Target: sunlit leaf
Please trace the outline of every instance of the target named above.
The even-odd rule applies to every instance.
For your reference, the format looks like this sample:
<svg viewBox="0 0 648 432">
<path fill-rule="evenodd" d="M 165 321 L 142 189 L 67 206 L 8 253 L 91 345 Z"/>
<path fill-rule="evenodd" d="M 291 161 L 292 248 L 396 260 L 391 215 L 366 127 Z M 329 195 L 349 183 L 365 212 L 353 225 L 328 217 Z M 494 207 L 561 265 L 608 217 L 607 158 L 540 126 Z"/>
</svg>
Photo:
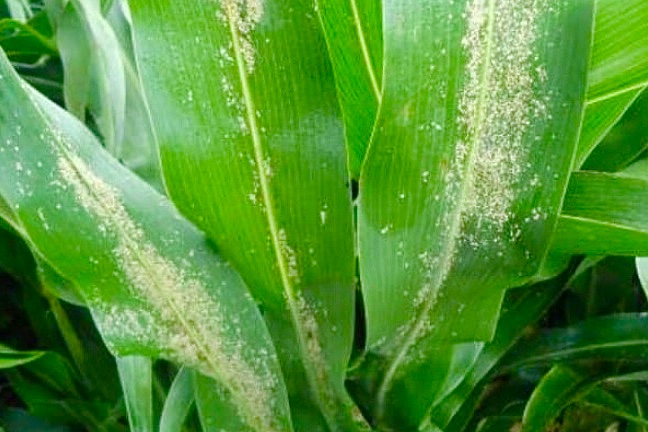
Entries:
<svg viewBox="0 0 648 432">
<path fill-rule="evenodd" d="M 138 60 L 159 146 L 166 187 L 180 210 L 206 232 L 242 275 L 262 308 L 273 336 L 295 406 L 309 407 L 318 423 L 333 430 L 354 430 L 356 417 L 343 385 L 353 337 L 354 285 L 354 260 L 351 203 L 343 130 L 334 81 L 317 13 L 312 3 L 299 1 L 210 1 L 135 0 L 130 2 Z"/>
<path fill-rule="evenodd" d="M 125 404 L 127 409 L 130 428 L 131 432 L 154 432 L 153 417 L 152 382 L 152 362 L 150 358 L 138 356 L 129 356 L 125 357 L 119 357 L 116 359 L 123 391 Z"/>
<path fill-rule="evenodd" d="M 159 432 L 177 432 L 182 430 L 182 426 L 194 402 L 194 392 L 192 371 L 185 367 L 179 371 L 174 379 L 167 396 L 160 417 L 160 421 Z"/>
<path fill-rule="evenodd" d="M 440 370 L 449 351 L 443 343 L 491 339 L 505 289 L 528 282 L 541 265 L 548 248 L 573 162 L 582 117 L 593 16 L 591 2 L 497 2 L 461 1 L 433 3 L 409 0 L 384 3 L 384 47 L 383 99 L 375 133 L 361 174 L 358 216 L 360 269 L 366 305 L 368 347 L 382 359 L 372 391 L 375 395 L 374 415 L 381 421 L 389 415 L 392 423 L 416 427 L 422 413 L 408 407 L 415 397 L 424 406 L 423 399 L 434 398 Z M 431 365 L 426 369 L 416 360 L 422 357 Z M 429 346 L 435 346 L 435 355 L 424 353 Z M 399 383 L 408 368 L 407 381 Z"/>
<path fill-rule="evenodd" d="M 603 139 L 612 126 L 616 124 L 635 99 L 648 84 L 648 3 L 642 0 L 629 0 L 621 2 L 614 0 L 597 0 L 596 17 L 591 69 L 584 122 L 577 154 L 576 167 L 582 166 L 590 154 Z"/>
<path fill-rule="evenodd" d="M 648 209 L 648 163 L 642 162 L 631 167 L 625 172 L 614 174 L 610 173 L 578 172 L 572 177 L 554 240 L 553 249 L 570 254 L 588 254 L 597 255 L 606 254 L 629 255 L 648 255 L 648 220 L 646 216 Z"/>
<path fill-rule="evenodd" d="M 335 71 L 340 103 L 345 121 L 349 166 L 352 176 L 357 179 L 369 144 L 381 98 L 382 88 L 382 29 L 381 2 L 373 0 L 318 0 L 317 5 L 326 37 L 333 66 Z"/>
<path fill-rule="evenodd" d="M 3 84 L 0 88 L 0 121 L 11 126 L 0 129 L 0 193 L 14 211 L 28 240 L 51 266 L 80 289 L 108 346 L 115 354 L 160 356 L 188 364 L 219 381 L 239 407 L 238 414 L 253 430 L 290 430 L 285 391 L 271 341 L 258 310 L 238 275 L 212 250 L 201 233 L 181 216 L 168 201 L 109 156 L 90 132 L 71 116 L 22 82 L 3 54 L 0 58 L 0 72 Z"/>
</svg>

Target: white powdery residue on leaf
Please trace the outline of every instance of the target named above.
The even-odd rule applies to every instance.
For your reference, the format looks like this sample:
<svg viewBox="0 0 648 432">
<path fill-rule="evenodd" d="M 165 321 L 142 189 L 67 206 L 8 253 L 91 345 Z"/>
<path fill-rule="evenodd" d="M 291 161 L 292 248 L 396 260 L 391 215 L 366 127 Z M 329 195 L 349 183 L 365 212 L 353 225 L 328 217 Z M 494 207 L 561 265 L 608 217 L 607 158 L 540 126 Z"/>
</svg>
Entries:
<svg viewBox="0 0 648 432">
<path fill-rule="evenodd" d="M 546 0 L 520 0 L 512 1 L 474 0 L 469 3 L 466 15 L 468 29 L 462 42 L 467 58 L 465 86 L 459 102 L 460 117 L 458 121 L 466 140 L 458 142 L 448 180 L 451 197 L 459 190 L 461 181 L 470 181 L 464 200 L 463 220 L 474 224 L 478 232 L 489 232 L 500 237 L 507 232 L 514 217 L 512 207 L 521 190 L 527 187 L 519 182 L 525 180 L 529 148 L 525 142 L 534 123 L 547 116 L 545 100 L 537 94 L 538 85 L 547 78 L 544 66 L 539 63 L 536 45 L 539 33 L 538 23 L 541 13 L 546 12 Z M 480 246 L 478 241 L 473 247 Z"/>
<path fill-rule="evenodd" d="M 308 363 L 307 367 L 311 368 L 306 372 L 316 381 L 310 384 L 318 391 L 317 397 L 320 407 L 328 413 L 334 413 L 336 410 L 334 400 L 337 398 L 332 393 L 330 385 L 330 371 L 322 348 L 320 332 L 316 317 L 316 310 L 303 296 L 299 291 L 295 295 L 295 307 L 298 315 L 297 319 L 300 326 L 301 338 L 305 350 L 304 354 L 308 359 Z M 327 311 L 323 311 L 325 317 Z"/>
<path fill-rule="evenodd" d="M 288 243 L 286 233 L 284 229 L 279 229 L 277 237 L 281 255 L 287 266 L 287 274 L 291 281 L 297 284 L 301 283 L 300 282 L 300 276 L 299 267 L 297 259 L 297 255 L 295 251 Z"/>
<path fill-rule="evenodd" d="M 246 347 L 240 336 L 231 337 L 227 334 L 237 334 L 239 329 L 231 327 L 223 318 L 220 304 L 210 295 L 199 276 L 190 274 L 167 257 L 162 256 L 159 250 L 147 240 L 145 233 L 133 220 L 124 206 L 117 191 L 94 173 L 83 160 L 73 155 L 59 157 L 58 167 L 61 177 L 71 187 L 79 204 L 102 224 L 116 242 L 113 252 L 116 264 L 135 297 L 152 309 L 140 317 L 141 310 L 127 312 L 127 308 L 114 308 L 104 315 L 104 322 L 109 328 L 132 329 L 135 339 L 150 339 L 159 343 L 166 357 L 187 364 L 216 379 L 226 386 L 241 409 L 240 414 L 245 421 L 259 430 L 274 431 L 272 393 L 275 383 L 266 358 L 251 365 L 246 358 Z"/>
<path fill-rule="evenodd" d="M 264 5 L 263 0 L 221 0 L 226 19 L 233 24 L 237 31 L 240 43 L 241 54 L 245 63 L 247 72 L 251 75 L 254 71 L 256 60 L 256 50 L 251 38 L 251 34 L 255 29 L 262 19 L 264 14 Z"/>
</svg>

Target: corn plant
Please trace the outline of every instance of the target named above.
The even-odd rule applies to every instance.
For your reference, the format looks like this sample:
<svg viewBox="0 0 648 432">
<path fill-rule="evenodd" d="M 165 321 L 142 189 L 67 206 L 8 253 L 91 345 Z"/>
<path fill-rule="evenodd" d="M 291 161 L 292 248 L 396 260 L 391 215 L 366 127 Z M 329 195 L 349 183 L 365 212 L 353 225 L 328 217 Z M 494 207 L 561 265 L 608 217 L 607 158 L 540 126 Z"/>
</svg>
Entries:
<svg viewBox="0 0 648 432">
<path fill-rule="evenodd" d="M 21 338 L 14 323 L 0 347 L 0 364 L 13 397 L 0 412 L 0 430 L 31 430 L 162 431 L 544 431 L 645 430 L 648 393 L 645 383 L 648 330 L 639 284 L 648 289 L 648 264 L 637 256 L 648 255 L 648 166 L 646 161 L 648 104 L 648 4 L 643 0 L 317 0 L 313 2 L 286 0 L 6 0 L 0 45 L 0 266 L 7 275 L 6 312 L 10 323 L 25 319 L 36 344 Z"/>
</svg>

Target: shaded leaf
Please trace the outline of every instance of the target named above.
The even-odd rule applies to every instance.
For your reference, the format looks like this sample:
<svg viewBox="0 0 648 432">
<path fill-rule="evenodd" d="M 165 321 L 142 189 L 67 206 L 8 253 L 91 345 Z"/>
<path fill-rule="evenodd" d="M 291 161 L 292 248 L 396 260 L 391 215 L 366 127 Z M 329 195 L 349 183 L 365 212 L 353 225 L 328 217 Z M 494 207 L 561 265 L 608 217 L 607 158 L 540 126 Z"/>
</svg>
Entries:
<svg viewBox="0 0 648 432">
<path fill-rule="evenodd" d="M 74 0 L 66 4 L 57 24 L 57 40 L 61 57 L 64 67 L 64 88 L 66 108 L 83 122 L 87 109 L 91 113 L 103 137 L 107 149 L 112 153 L 117 153 L 122 144 L 125 119 L 125 111 L 126 95 L 124 66 L 122 60 L 121 49 L 114 33 L 101 14 L 98 2 Z"/>
<path fill-rule="evenodd" d="M 0 369 L 12 368 L 23 364 L 28 363 L 42 356 L 45 353 L 38 351 L 17 351 L 10 348 L 0 343 Z"/>
<path fill-rule="evenodd" d="M 521 432 L 535 432 L 545 430 L 560 413 L 565 406 L 569 405 L 572 401 L 585 392 L 586 386 L 591 383 L 586 377 L 577 373 L 570 368 L 559 365 L 553 367 L 543 378 L 535 389 L 528 402 L 524 412 L 523 421 Z"/>
<path fill-rule="evenodd" d="M 648 121 L 648 92 L 644 90 L 625 114 L 619 123 L 615 126 L 601 143 L 596 147 L 583 166 L 584 170 L 613 172 L 622 170 L 636 160 L 648 147 L 648 133 L 645 126 Z"/>
<path fill-rule="evenodd" d="M 648 315 L 628 313 L 612 315 L 591 319 L 567 328 L 546 330 L 536 337 L 527 340 L 517 345 L 515 350 L 508 354 L 501 368 L 508 370 L 526 366 L 542 364 L 547 365 L 559 362 L 572 362 L 585 359 L 601 360 L 631 360 L 644 359 L 648 350 Z"/>
</svg>

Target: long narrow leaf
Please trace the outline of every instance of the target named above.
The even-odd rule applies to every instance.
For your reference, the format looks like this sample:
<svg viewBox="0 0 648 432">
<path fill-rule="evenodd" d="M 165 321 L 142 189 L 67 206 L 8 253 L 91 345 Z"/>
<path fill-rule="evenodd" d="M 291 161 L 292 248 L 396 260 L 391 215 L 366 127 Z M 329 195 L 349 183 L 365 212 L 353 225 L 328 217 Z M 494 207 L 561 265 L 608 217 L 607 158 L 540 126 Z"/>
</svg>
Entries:
<svg viewBox="0 0 648 432">
<path fill-rule="evenodd" d="M 638 163 L 632 170 L 617 174 L 589 172 L 578 172 L 572 177 L 563 209 L 561 214 L 552 249 L 568 254 L 586 254 L 597 255 L 613 253 L 619 255 L 648 255 L 648 221 L 646 217 L 648 210 L 648 177 L 644 173 L 648 173 L 648 163 Z"/>
<path fill-rule="evenodd" d="M 382 105 L 374 137 L 363 168 L 360 183 L 359 229 L 360 267 L 367 309 L 368 341 L 371 350 L 384 358 L 373 387 L 376 397 L 374 414 L 379 420 L 389 412 L 393 423 L 402 423 L 412 399 L 434 395 L 433 376 L 415 360 L 426 357 L 425 348 L 433 345 L 438 352 L 430 364 L 442 365 L 441 357 L 448 354 L 442 343 L 491 339 L 505 289 L 527 282 L 539 268 L 546 254 L 572 167 L 582 116 L 593 19 L 593 3 L 585 1 L 534 2 L 460 1 L 434 3 L 408 0 L 384 3 L 385 61 Z M 399 384 L 409 364 L 422 370 L 418 376 L 409 375 L 407 385 Z M 420 420 L 413 416 L 412 427 Z"/>
<path fill-rule="evenodd" d="M 137 54 L 160 151 L 165 181 L 171 197 L 183 213 L 203 229 L 244 277 L 254 296 L 262 305 L 275 340 L 294 405 L 311 406 L 310 410 L 332 430 L 352 430 L 356 427 L 352 404 L 345 394 L 344 379 L 353 337 L 354 285 L 354 264 L 351 205 L 342 125 L 332 71 L 327 56 L 318 16 L 311 2 L 278 0 L 214 1 L 133 0 L 131 5 Z"/>
<path fill-rule="evenodd" d="M 32 352 L 17 351 L 10 348 L 0 343 L 0 369 L 12 368 L 13 367 L 28 363 L 41 357 L 45 352 L 32 351 Z"/>
<path fill-rule="evenodd" d="M 344 114 L 349 158 L 349 168 L 353 177 L 357 179 L 369 144 L 382 94 L 382 27 L 381 2 L 373 0 L 318 0 L 317 5 L 326 37 L 333 66 L 335 70 L 341 108 Z"/>
<path fill-rule="evenodd" d="M 180 432 L 185 421 L 194 402 L 194 392 L 192 371 L 184 366 L 177 374 L 170 388 L 161 413 L 159 431 L 162 432 Z"/>
<path fill-rule="evenodd" d="M 4 55 L 0 55 L 0 101 L 0 193 L 14 211 L 28 240 L 49 264 L 80 289 L 109 348 L 117 355 L 135 354 L 164 357 L 191 365 L 220 382 L 239 409 L 236 413 L 256 431 L 290 430 L 285 391 L 272 344 L 259 312 L 239 276 L 210 248 L 203 235 L 177 212 L 170 203 L 106 153 L 91 133 L 72 117 L 21 81 Z"/>
<path fill-rule="evenodd" d="M 648 84 L 648 3 L 642 0 L 629 0 L 621 2 L 617 0 L 597 0 L 595 34 L 594 39 L 585 118 L 577 155 L 577 166 L 581 167 L 609 130 L 629 107 L 635 99 Z"/>
<path fill-rule="evenodd" d="M 138 356 L 129 356 L 125 357 L 119 357 L 116 359 L 127 411 L 130 428 L 131 432 L 154 432 L 153 419 L 152 376 L 152 362 L 150 358 Z"/>
</svg>

